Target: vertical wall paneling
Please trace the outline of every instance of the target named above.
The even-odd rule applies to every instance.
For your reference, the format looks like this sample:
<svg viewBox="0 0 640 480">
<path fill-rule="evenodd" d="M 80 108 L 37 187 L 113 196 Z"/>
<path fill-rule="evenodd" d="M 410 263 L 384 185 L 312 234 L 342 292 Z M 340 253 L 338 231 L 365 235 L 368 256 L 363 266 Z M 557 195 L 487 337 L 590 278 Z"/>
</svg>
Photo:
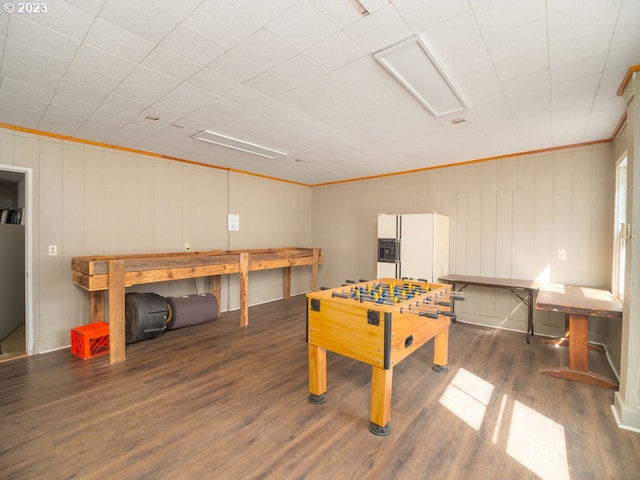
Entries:
<svg viewBox="0 0 640 480">
<path fill-rule="evenodd" d="M 184 241 L 190 241 L 193 250 L 228 249 L 226 221 L 230 198 L 242 198 L 257 220 L 253 231 L 242 231 L 248 236 L 242 241 L 255 247 L 282 246 L 311 246 L 310 188 L 263 179 L 236 182 L 233 186 L 237 191 L 229 196 L 228 172 L 141 155 L 0 129 L 0 150 L 5 164 L 33 168 L 33 191 L 32 222 L 33 248 L 31 254 L 34 271 L 32 278 L 34 352 L 38 353 L 69 346 L 69 328 L 88 322 L 88 294 L 71 283 L 70 260 L 75 255 L 148 253 L 184 250 Z M 282 298 L 282 273 L 274 280 L 259 272 L 254 276 L 257 282 L 252 292 L 260 302 Z M 153 291 L 162 295 L 193 291 L 193 281 L 148 284 L 135 289 Z M 310 289 L 311 269 L 299 268 L 292 276 L 292 294 Z M 48 245 L 58 246 L 58 256 L 48 256 Z M 269 236 L 269 246 L 261 240 L 266 230 Z M 230 309 L 222 297 L 220 303 L 222 311 Z M 228 289 L 223 281 L 223 297 L 228 297 Z M 237 173 L 237 177 L 258 178 Z"/>
<path fill-rule="evenodd" d="M 571 153 L 562 151 L 554 155 L 553 168 L 553 187 L 552 206 L 553 210 L 552 233 L 551 276 L 551 282 L 562 283 L 571 283 L 570 267 L 569 260 L 571 254 L 569 250 L 571 246 L 571 206 L 572 176 Z M 563 250 L 567 252 L 567 260 L 558 260 L 558 250 Z"/>
<path fill-rule="evenodd" d="M 105 209 L 104 214 L 105 242 L 110 254 L 129 253 L 128 247 L 123 244 L 125 219 L 127 215 L 127 204 L 125 203 L 123 179 L 126 175 L 125 170 L 125 160 L 122 155 L 115 152 L 108 151 L 105 156 L 104 171 L 104 188 L 103 192 Z"/>
<path fill-rule="evenodd" d="M 105 156 L 103 150 L 97 150 L 85 159 L 84 167 L 83 171 L 84 175 L 83 202 L 84 207 L 83 226 L 84 245 L 83 251 L 93 255 L 106 254 L 105 246 L 107 225 L 105 221 Z"/>
<path fill-rule="evenodd" d="M 62 193 L 63 183 L 63 146 L 61 142 L 53 141 L 43 141 L 40 145 L 40 166 L 36 174 L 39 178 L 40 184 L 38 211 L 38 221 L 40 226 L 39 241 L 34 246 L 40 259 L 39 268 L 36 274 L 39 278 L 39 295 L 35 302 L 39 304 L 39 316 L 47 320 L 43 322 L 38 322 L 36 341 L 36 351 L 46 351 L 60 344 L 55 342 L 60 340 L 67 324 L 63 315 L 63 295 L 64 289 L 61 279 L 69 270 L 67 265 L 63 265 L 64 261 L 62 257 L 64 240 L 62 215 L 64 206 Z M 48 245 L 58 245 L 58 256 L 48 256 Z M 16 148 L 15 154 L 17 159 L 30 155 L 21 148 Z M 28 138 L 29 142 L 38 146 L 38 139 Z"/>
<path fill-rule="evenodd" d="M 495 276 L 502 278 L 512 278 L 512 253 L 513 241 L 512 237 L 513 231 L 513 194 L 512 190 L 501 190 L 496 193 L 496 257 Z"/>
<path fill-rule="evenodd" d="M 571 241 L 567 259 L 570 265 L 571 273 L 569 283 L 578 284 L 584 283 L 584 279 L 590 280 L 590 261 L 583 261 L 591 254 L 591 184 L 591 149 L 585 155 L 577 151 L 572 153 L 572 177 L 573 181 L 571 194 Z"/>
<path fill-rule="evenodd" d="M 83 251 L 85 243 L 84 232 L 84 220 L 85 216 L 84 205 L 84 180 L 85 146 L 78 144 L 67 143 L 63 143 L 62 154 L 62 181 L 60 186 L 62 198 L 61 210 L 56 216 L 62 224 L 62 235 L 60 241 L 57 245 L 58 255 L 48 257 L 50 262 L 54 263 L 57 267 L 57 275 L 68 275 L 71 259 L 77 251 Z M 55 336 L 51 338 L 52 346 L 69 342 L 69 330 L 78 324 L 76 320 L 83 312 L 82 304 L 72 300 L 76 287 L 70 282 L 61 282 L 62 294 L 61 298 L 63 303 L 62 316 L 63 329 L 52 332 Z"/>
<path fill-rule="evenodd" d="M 358 269 L 363 270 L 375 263 L 375 250 L 371 249 L 368 259 L 356 252 L 362 244 L 375 242 L 375 231 L 367 213 L 405 213 L 407 204 L 417 208 L 426 204 L 424 211 L 436 210 L 450 218 L 450 270 L 454 273 L 473 275 L 493 275 L 505 278 L 535 279 L 542 275 L 552 281 L 570 283 L 570 279 L 588 286 L 597 286 L 595 278 L 602 279 L 600 263 L 591 261 L 599 244 L 608 252 L 611 248 L 608 233 L 595 226 L 603 224 L 611 228 L 611 216 L 606 209 L 589 209 L 589 222 L 574 220 L 573 191 L 576 182 L 586 183 L 590 202 L 594 204 L 596 195 L 603 196 L 603 204 L 612 204 L 613 198 L 608 186 L 613 170 L 610 144 L 597 145 L 457 166 L 385 178 L 313 188 L 313 241 L 325 251 L 325 261 L 321 270 L 321 283 L 330 286 L 337 285 Z M 456 306 L 462 320 L 524 331 L 526 327 L 526 309 L 508 292 L 467 287 L 465 301 Z M 549 335 L 563 334 L 564 319 L 561 315 L 535 311 L 536 331 Z M 589 251 L 581 250 L 577 258 L 584 264 L 592 263 L 587 272 L 573 274 L 568 259 L 573 254 L 573 236 L 591 237 Z M 573 166 L 574 158 L 592 164 L 586 171 L 576 172 Z M 567 261 L 557 261 L 557 249 L 567 250 Z M 414 193 L 417 178 L 419 194 Z"/>
<path fill-rule="evenodd" d="M 552 160 L 551 155 L 538 155 L 535 157 L 534 174 L 534 183 L 533 242 L 534 246 L 533 255 L 533 273 L 532 278 L 542 282 L 550 280 L 550 258 L 553 253 L 552 248 L 552 195 L 553 191 Z"/>
<path fill-rule="evenodd" d="M 483 250 L 482 241 L 482 193 L 479 191 L 471 191 L 467 196 L 467 210 L 466 208 L 467 221 L 466 262 L 467 274 L 472 275 L 481 275 L 481 266 Z"/>
<path fill-rule="evenodd" d="M 141 160 L 132 156 L 124 158 L 121 183 L 122 187 L 122 245 L 127 245 L 127 253 L 145 253 L 142 245 L 150 245 L 151 242 L 145 241 L 145 237 L 152 230 L 153 220 L 151 213 L 145 202 L 150 200 L 144 196 L 148 193 L 149 185 L 149 176 L 147 172 L 145 185 L 147 190 L 141 189 Z M 87 254 L 92 254 L 88 250 Z"/>
</svg>

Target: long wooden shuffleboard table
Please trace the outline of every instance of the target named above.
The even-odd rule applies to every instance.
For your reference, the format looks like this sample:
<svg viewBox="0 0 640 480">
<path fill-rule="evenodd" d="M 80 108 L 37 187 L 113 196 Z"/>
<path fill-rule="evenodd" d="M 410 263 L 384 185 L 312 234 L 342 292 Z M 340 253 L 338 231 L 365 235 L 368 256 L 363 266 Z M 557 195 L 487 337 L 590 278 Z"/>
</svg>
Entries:
<svg viewBox="0 0 640 480">
<path fill-rule="evenodd" d="M 442 372 L 447 371 L 449 326 L 455 314 L 451 311 L 452 286 L 414 281 L 384 278 L 378 280 L 353 283 L 340 287 L 307 293 L 307 326 L 309 389 L 309 402 L 316 404 L 325 403 L 327 389 L 326 350 L 372 365 L 372 379 L 369 430 L 376 435 L 385 436 L 391 433 L 390 419 L 393 367 L 430 340 L 434 339 L 433 371 Z"/>
<path fill-rule="evenodd" d="M 219 299 L 221 289 L 220 276 L 224 274 L 239 274 L 240 286 L 240 326 L 247 326 L 249 312 L 248 275 L 250 271 L 284 268 L 284 299 L 290 298 L 291 266 L 311 266 L 312 274 L 312 290 L 317 289 L 318 268 L 322 261 L 322 250 L 317 248 L 284 247 L 286 248 L 242 250 L 220 250 L 200 252 L 120 255 L 116 256 L 92 256 L 72 258 L 72 282 L 90 293 L 90 321 L 93 323 L 105 320 L 105 310 L 108 310 L 108 315 L 110 342 L 110 364 L 125 361 L 125 288 L 134 285 L 211 276 L 213 294 Z"/>
</svg>

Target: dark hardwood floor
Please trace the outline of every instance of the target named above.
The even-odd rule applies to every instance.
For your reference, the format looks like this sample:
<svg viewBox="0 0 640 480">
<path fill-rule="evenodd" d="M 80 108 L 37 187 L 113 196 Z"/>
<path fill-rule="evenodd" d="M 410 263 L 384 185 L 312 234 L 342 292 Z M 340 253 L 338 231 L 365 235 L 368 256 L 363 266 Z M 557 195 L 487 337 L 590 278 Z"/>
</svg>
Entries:
<svg viewBox="0 0 640 480">
<path fill-rule="evenodd" d="M 429 343 L 394 368 L 391 422 L 393 434 L 379 438 L 368 432 L 371 367 L 331 353 L 327 354 L 328 402 L 318 406 L 308 403 L 307 350 L 305 339 L 305 296 L 297 297 L 251 308 L 249 328 L 240 329 L 238 312 L 224 313 L 212 323 L 170 331 L 161 337 L 127 346 L 127 363 L 109 366 L 108 355 L 81 361 L 66 350 L 0 363 L 0 478 L 7 479 L 453 479 L 640 479 L 640 434 L 617 428 L 611 410 L 614 391 L 537 374 L 538 367 L 565 364 L 567 351 L 541 344 L 539 336 L 527 345 L 525 335 L 457 323 L 450 328 L 449 372 L 439 374 L 431 370 L 433 343 Z M 611 375 L 603 355 L 592 351 L 590 361 L 594 370 Z"/>
</svg>

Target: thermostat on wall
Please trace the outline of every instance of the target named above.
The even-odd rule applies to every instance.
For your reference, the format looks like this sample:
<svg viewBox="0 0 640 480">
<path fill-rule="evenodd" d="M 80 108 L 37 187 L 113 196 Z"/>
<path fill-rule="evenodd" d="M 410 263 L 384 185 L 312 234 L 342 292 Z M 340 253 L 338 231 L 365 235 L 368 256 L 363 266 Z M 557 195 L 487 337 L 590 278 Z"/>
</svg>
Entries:
<svg viewBox="0 0 640 480">
<path fill-rule="evenodd" d="M 239 231 L 239 214 L 228 214 L 228 231 Z"/>
</svg>

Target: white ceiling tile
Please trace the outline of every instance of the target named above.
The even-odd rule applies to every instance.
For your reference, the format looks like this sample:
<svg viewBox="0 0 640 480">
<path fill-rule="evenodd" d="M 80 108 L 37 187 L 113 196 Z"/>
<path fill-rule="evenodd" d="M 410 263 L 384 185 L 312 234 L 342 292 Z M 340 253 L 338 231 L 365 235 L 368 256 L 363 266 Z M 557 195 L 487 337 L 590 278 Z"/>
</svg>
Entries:
<svg viewBox="0 0 640 480">
<path fill-rule="evenodd" d="M 547 35 L 546 20 L 542 18 L 514 28 L 497 31 L 483 35 L 491 58 L 496 62 L 504 59 L 522 55 L 523 51 L 530 52 L 540 52 L 540 54 L 548 55 Z"/>
<path fill-rule="evenodd" d="M 238 82 L 243 83 L 266 71 L 267 67 L 250 60 L 235 50 L 230 50 L 209 64 L 209 68 L 223 73 L 228 77 Z"/>
<path fill-rule="evenodd" d="M 182 0 L 178 1 L 174 0 L 144 0 L 145 4 L 149 4 L 170 16 L 182 21 L 194 12 L 193 11 L 202 3 L 202 0 Z"/>
<path fill-rule="evenodd" d="M 68 79 L 63 78 L 56 88 L 57 92 L 66 94 L 73 97 L 91 102 L 99 103 L 107 96 L 107 92 L 95 89 L 93 86 L 88 84 L 75 82 Z"/>
<path fill-rule="evenodd" d="M 144 66 L 176 79 L 183 81 L 188 79 L 204 67 L 183 57 L 161 46 L 156 46 L 145 58 L 140 64 Z"/>
<path fill-rule="evenodd" d="M 305 87 L 320 100 L 332 97 L 353 89 L 353 87 L 344 82 L 338 75 L 332 74 L 328 74 L 308 83 Z"/>
<path fill-rule="evenodd" d="M 332 76 L 353 87 L 358 87 L 363 84 L 376 81 L 390 76 L 386 69 L 382 66 L 370 56 L 365 56 L 338 69 L 331 73 Z"/>
<path fill-rule="evenodd" d="M 364 17 L 357 22 L 345 28 L 344 33 L 353 40 L 356 45 L 364 51 L 371 54 L 399 42 L 404 39 L 412 35 L 411 31 L 392 5 L 387 6 L 371 14 Z"/>
<path fill-rule="evenodd" d="M 334 24 L 340 29 L 341 29 L 361 19 L 363 17 L 349 1 L 321 0 L 308 0 L 312 4 L 330 20 Z"/>
<path fill-rule="evenodd" d="M 158 42 L 179 24 L 179 20 L 164 13 L 157 9 L 151 4 L 143 2 L 139 0 L 107 0 L 104 5 L 99 14 L 99 18 L 103 19 L 149 41 Z"/>
<path fill-rule="evenodd" d="M 271 71 L 267 71 L 257 76 L 246 82 L 246 85 L 262 93 L 271 97 L 276 97 L 294 88 L 297 85 L 289 81 L 286 77 Z"/>
<path fill-rule="evenodd" d="M 164 97 L 159 100 L 154 105 L 169 111 L 174 111 L 183 116 L 213 101 L 219 97 L 211 93 L 194 86 L 187 84 L 182 84 L 175 88 Z"/>
<path fill-rule="evenodd" d="M 328 71 L 333 71 L 365 55 L 366 55 L 354 42 L 341 31 L 333 34 L 309 48 L 303 54 Z"/>
<path fill-rule="evenodd" d="M 515 54 L 511 57 L 507 57 L 494 62 L 495 70 L 498 77 L 501 81 L 519 77 L 523 75 L 542 71 L 549 69 L 548 54 L 546 50 L 542 48 L 536 48 L 531 50 L 523 49 L 519 54 Z"/>
<path fill-rule="evenodd" d="M 61 128 L 63 134 L 68 135 L 72 135 L 86 119 L 83 113 L 56 105 L 50 105 L 45 113 L 44 113 L 40 123 L 40 128 L 45 131 L 60 131 Z M 56 128 L 51 128 L 56 125 Z"/>
<path fill-rule="evenodd" d="M 74 63 L 69 68 L 63 77 L 63 81 L 70 81 L 78 84 L 87 85 L 91 85 L 91 88 L 100 92 L 108 93 L 116 87 L 121 82 L 121 78 L 108 75 L 91 69 L 84 68 Z"/>
<path fill-rule="evenodd" d="M 276 17 L 296 3 L 299 0 L 233 0 L 233 5 L 245 14 L 250 17 L 258 23 L 264 25 Z"/>
<path fill-rule="evenodd" d="M 217 72 L 209 68 L 205 68 L 190 78 L 187 83 L 195 86 L 219 96 L 225 95 L 239 85 L 239 82 Z"/>
<path fill-rule="evenodd" d="M 97 15 L 100 10 L 103 6 L 106 0 L 65 0 L 65 2 L 75 6 L 93 15 Z"/>
<path fill-rule="evenodd" d="M 70 60 L 74 55 L 80 44 L 79 40 L 73 38 L 44 26 L 37 24 L 17 15 L 12 15 L 7 34 L 7 39 L 9 40 L 60 58 Z"/>
<path fill-rule="evenodd" d="M 101 102 L 101 106 L 98 110 L 101 115 L 110 117 L 111 118 L 129 118 L 130 115 L 135 116 L 150 104 L 142 102 L 141 99 L 134 99 L 113 93 L 109 93 Z M 110 114 L 106 113 L 109 111 L 113 112 Z M 107 110 L 103 112 L 103 108 Z M 120 111 L 120 115 L 116 114 Z"/>
<path fill-rule="evenodd" d="M 138 66 L 130 73 L 114 91 L 115 93 L 122 92 L 126 90 L 133 92 L 137 89 L 144 89 L 162 95 L 166 94 L 178 86 L 179 81 L 161 73 L 142 66 Z M 133 94 L 131 98 L 135 98 L 135 94 Z"/>
<path fill-rule="evenodd" d="M 93 21 L 93 15 L 65 1 L 66 2 L 57 2 L 54 4 L 50 4 L 46 12 L 39 14 L 32 14 L 28 16 L 29 20 L 66 35 L 79 40 L 83 39 L 87 32 Z"/>
<path fill-rule="evenodd" d="M 0 15 L 0 37 L 5 38 L 7 34 L 10 15 Z M 0 58 L 1 60 L 1 55 Z"/>
<path fill-rule="evenodd" d="M 225 52 L 227 48 L 221 44 L 215 42 L 189 27 L 185 25 L 180 25 L 163 39 L 160 45 L 177 54 L 200 65 L 205 66 Z"/>
<path fill-rule="evenodd" d="M 18 107 L 0 102 L 0 123 L 10 124 L 34 129 L 37 128 L 43 112 L 41 111 L 35 111 L 29 110 L 24 106 Z"/>
<path fill-rule="evenodd" d="M 5 68 L 11 69 L 14 67 L 21 67 L 20 70 L 41 70 L 46 75 L 50 75 L 60 77 L 64 74 L 69 64 L 67 60 L 39 51 L 11 41 L 7 40 L 5 44 L 2 67 L 4 74 Z M 38 82 L 37 76 L 34 76 L 32 83 Z"/>
<path fill-rule="evenodd" d="M 288 105 L 295 108 L 303 109 L 309 105 L 317 102 L 321 99 L 309 90 L 305 88 L 301 87 L 297 87 L 279 96 L 278 100 L 283 102 Z"/>
<path fill-rule="evenodd" d="M 550 72 L 551 84 L 563 83 L 569 81 L 576 81 L 586 76 L 597 75 L 599 80 L 601 76 L 605 61 L 604 54 L 596 54 L 589 57 L 583 57 L 575 61 L 551 67 Z M 580 85 L 575 86 L 579 88 Z"/>
<path fill-rule="evenodd" d="M 296 45 L 299 50 L 304 50 L 308 48 L 332 34 L 339 29 L 330 21 L 317 9 L 305 0 L 298 2 L 266 25 L 266 28 L 291 44 Z"/>
<path fill-rule="evenodd" d="M 73 64 L 79 67 L 89 69 L 113 76 L 122 78 L 129 74 L 136 66 L 137 64 L 120 56 L 114 55 L 101 49 L 95 47 L 85 43 L 81 45 L 74 58 Z"/>
<path fill-rule="evenodd" d="M 44 104 L 50 102 L 53 97 L 55 92 L 52 90 L 13 79 L 5 77 L 0 79 L 0 97 L 5 101 L 12 97 L 20 98 Z"/>
<path fill-rule="evenodd" d="M 546 0 L 493 0 L 473 8 L 479 25 L 483 32 L 495 34 L 502 31 L 515 29 L 533 22 L 539 21 L 546 17 Z"/>
<path fill-rule="evenodd" d="M 507 96 L 511 96 L 526 92 L 545 92 L 550 95 L 551 86 L 550 85 L 550 77 L 549 70 L 545 69 L 540 71 L 507 79 L 502 82 L 504 91 Z"/>
<path fill-rule="evenodd" d="M 236 45 L 257 31 L 261 28 L 259 24 L 224 0 L 219 0 L 214 2 L 203 2 L 197 10 L 184 21 L 185 25 L 190 27 L 216 42 L 229 48 Z"/>
<path fill-rule="evenodd" d="M 271 69 L 274 73 L 286 77 L 287 81 L 297 87 L 302 84 L 310 82 L 325 75 L 327 70 L 313 62 L 303 55 L 297 55 L 297 56 Z"/>
<path fill-rule="evenodd" d="M 124 29 L 102 19 L 96 18 L 85 39 L 86 43 L 108 52 L 114 55 L 119 56 L 134 62 L 138 63 L 154 48 L 155 44 L 147 40 Z"/>
<path fill-rule="evenodd" d="M 451 0 L 444 2 L 440 0 L 394 0 L 393 5 L 415 34 L 446 21 L 453 19 L 466 12 L 470 12 L 469 3 L 465 0 Z"/>
<path fill-rule="evenodd" d="M 487 76 L 487 71 L 492 71 L 493 67 L 482 34 L 478 28 L 477 23 L 472 13 L 468 12 L 441 23 L 424 31 L 421 36 L 429 47 L 445 72 L 452 80 L 459 76 L 473 72 L 482 72 L 482 76 Z M 459 89 L 465 85 L 458 85 Z"/>
<path fill-rule="evenodd" d="M 290 59 L 299 54 L 299 51 L 270 31 L 263 28 L 259 30 L 241 43 L 236 47 L 236 51 L 251 61 L 267 67 L 272 67 L 280 64 Z"/>
<path fill-rule="evenodd" d="M 225 96 L 226 99 L 239 105 L 252 108 L 259 106 L 272 101 L 272 98 L 256 90 L 245 84 L 246 85 L 238 85 Z"/>
</svg>

